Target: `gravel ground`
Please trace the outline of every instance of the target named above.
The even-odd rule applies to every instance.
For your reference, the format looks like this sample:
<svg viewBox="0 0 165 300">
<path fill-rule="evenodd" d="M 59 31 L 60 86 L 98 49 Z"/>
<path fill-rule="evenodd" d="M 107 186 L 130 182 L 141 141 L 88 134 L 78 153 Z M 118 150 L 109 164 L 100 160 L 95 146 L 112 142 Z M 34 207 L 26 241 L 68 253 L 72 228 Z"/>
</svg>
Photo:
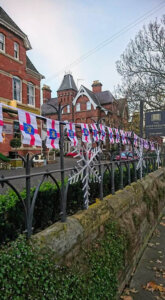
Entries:
<svg viewBox="0 0 165 300">
<path fill-rule="evenodd" d="M 35 174 L 33 173 L 43 172 L 46 170 L 58 170 L 60 169 L 60 165 L 59 156 L 58 158 L 57 156 L 56 161 L 54 164 L 50 164 L 46 166 L 40 167 L 31 168 L 31 173 Z M 10 176 L 25 175 L 25 169 L 23 168 L 18 168 L 20 169 L 4 170 L 0 170 L 0 176 L 8 177 Z M 19 191 L 25 188 L 25 178 L 21 178 L 23 179 L 17 179 L 9 181 L 17 188 L 18 192 Z M 76 159 L 72 158 L 64 158 L 64 161 L 65 169 L 74 167 L 76 164 Z M 42 176 L 36 176 L 31 178 L 31 185 L 32 187 L 36 186 L 39 182 Z M 7 185 L 6 185 L 2 188 L 0 185 L 0 194 L 4 194 L 8 189 Z M 55 172 L 54 177 L 58 180 L 60 180 L 60 172 L 56 173 Z M 52 181 L 49 177 L 46 181 Z M 66 171 L 65 176 L 67 176 L 68 172 L 67 173 Z"/>
</svg>

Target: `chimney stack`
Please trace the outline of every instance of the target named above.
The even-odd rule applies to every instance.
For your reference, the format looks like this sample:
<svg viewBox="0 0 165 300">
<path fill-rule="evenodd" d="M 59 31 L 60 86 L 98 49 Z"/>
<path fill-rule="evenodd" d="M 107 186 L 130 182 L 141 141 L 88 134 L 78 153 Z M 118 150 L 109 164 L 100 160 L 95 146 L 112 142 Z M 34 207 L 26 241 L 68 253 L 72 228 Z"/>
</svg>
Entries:
<svg viewBox="0 0 165 300">
<path fill-rule="evenodd" d="M 94 80 L 92 86 L 92 90 L 94 93 L 98 93 L 102 92 L 102 83 L 99 82 L 99 80 L 95 80 L 95 82 Z"/>
<path fill-rule="evenodd" d="M 42 88 L 43 99 L 43 103 L 46 103 L 50 98 L 51 100 L 51 92 L 52 92 L 49 86 L 44 84 Z"/>
</svg>

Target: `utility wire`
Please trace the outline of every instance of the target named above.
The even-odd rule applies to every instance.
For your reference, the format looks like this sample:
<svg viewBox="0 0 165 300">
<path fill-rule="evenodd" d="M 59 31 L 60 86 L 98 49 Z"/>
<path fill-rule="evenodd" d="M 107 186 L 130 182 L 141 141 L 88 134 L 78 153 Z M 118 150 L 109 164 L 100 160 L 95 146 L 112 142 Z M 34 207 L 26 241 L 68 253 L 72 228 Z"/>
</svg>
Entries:
<svg viewBox="0 0 165 300">
<path fill-rule="evenodd" d="M 111 36 L 111 37 L 105 40 L 100 43 L 94 48 L 88 51 L 82 55 L 77 59 L 67 66 L 47 79 L 48 82 L 48 80 L 50 81 L 62 73 L 67 69 L 73 68 L 74 67 L 80 63 L 85 60 L 90 56 L 101 49 L 109 44 L 122 35 L 143 21 L 147 18 L 152 15 L 159 10 L 165 6 L 165 0 L 158 5 L 152 9 L 145 13 L 145 14 L 138 18 L 134 21 L 127 25 L 119 31 Z"/>
</svg>

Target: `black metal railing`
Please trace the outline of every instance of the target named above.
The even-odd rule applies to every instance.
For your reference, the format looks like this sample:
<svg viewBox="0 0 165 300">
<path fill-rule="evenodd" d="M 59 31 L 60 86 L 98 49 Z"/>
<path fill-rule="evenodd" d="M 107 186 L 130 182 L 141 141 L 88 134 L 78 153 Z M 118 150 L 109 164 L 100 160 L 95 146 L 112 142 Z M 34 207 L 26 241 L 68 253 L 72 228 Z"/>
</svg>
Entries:
<svg viewBox="0 0 165 300">
<path fill-rule="evenodd" d="M 9 176 L 0 176 L 0 184 L 3 189 L 6 185 L 10 188 L 15 192 L 19 199 L 23 204 L 25 215 L 25 224 L 27 236 L 29 238 L 33 231 L 33 222 L 34 210 L 39 191 L 42 184 L 45 180 L 51 179 L 56 186 L 59 191 L 60 197 L 60 218 L 62 222 L 66 221 L 67 194 L 70 181 L 65 179 L 66 175 L 68 172 L 76 174 L 78 168 L 65 168 L 57 170 L 50 170 L 46 169 L 41 172 L 31 173 L 31 169 L 33 168 L 33 163 L 34 155 L 30 158 L 30 154 L 27 154 L 26 157 L 18 156 L 23 160 L 25 171 L 25 175 Z M 130 185 L 133 181 L 137 182 L 137 178 L 141 178 L 145 175 L 157 169 L 159 165 L 163 165 L 165 156 L 161 154 L 161 161 L 158 165 L 157 156 L 151 156 L 147 155 L 144 158 L 145 163 L 145 167 L 141 164 L 141 172 L 138 171 L 137 168 L 138 159 L 113 161 L 104 161 L 100 159 L 100 154 L 97 158 L 97 163 L 95 162 L 93 166 L 98 173 L 99 177 L 99 197 L 102 201 L 104 193 L 104 176 L 107 171 L 110 175 L 110 181 L 111 193 L 115 195 L 115 174 L 117 170 L 119 183 L 118 186 L 121 190 L 126 184 Z M 20 179 L 25 181 L 26 196 L 25 201 L 22 197 L 21 194 L 16 187 L 12 182 L 14 180 L 20 180 Z M 34 177 L 41 177 L 32 197 L 31 195 L 31 183 Z M 60 186 L 55 176 L 60 172 L 62 181 Z M 127 180 L 124 184 L 123 171 L 124 169 L 127 174 Z M 88 208 L 87 207 L 84 201 L 84 208 Z M 63 167 L 64 165 L 64 158 L 63 160 Z"/>
</svg>

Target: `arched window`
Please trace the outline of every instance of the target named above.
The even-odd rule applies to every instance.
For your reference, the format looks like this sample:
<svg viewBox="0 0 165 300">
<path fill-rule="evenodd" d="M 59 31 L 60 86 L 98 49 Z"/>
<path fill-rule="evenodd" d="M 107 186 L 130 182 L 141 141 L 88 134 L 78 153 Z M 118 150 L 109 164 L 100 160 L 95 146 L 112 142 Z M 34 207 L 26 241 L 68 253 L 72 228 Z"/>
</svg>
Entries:
<svg viewBox="0 0 165 300">
<path fill-rule="evenodd" d="M 5 35 L 2 33 L 0 33 L 0 50 L 4 52 L 5 52 Z"/>
<path fill-rule="evenodd" d="M 27 87 L 27 101 L 29 105 L 35 106 L 35 86 L 30 82 L 28 82 Z"/>
<path fill-rule="evenodd" d="M 77 103 L 76 106 L 76 111 L 79 112 L 80 110 L 80 103 Z"/>
<path fill-rule="evenodd" d="M 67 105 L 67 113 L 70 113 L 70 105 Z"/>
<path fill-rule="evenodd" d="M 87 105 L 87 110 L 91 110 L 91 102 L 89 100 L 86 105 Z"/>
<path fill-rule="evenodd" d="M 13 77 L 13 99 L 18 101 L 21 102 L 22 100 L 22 84 L 21 80 L 17 77 Z"/>
</svg>

